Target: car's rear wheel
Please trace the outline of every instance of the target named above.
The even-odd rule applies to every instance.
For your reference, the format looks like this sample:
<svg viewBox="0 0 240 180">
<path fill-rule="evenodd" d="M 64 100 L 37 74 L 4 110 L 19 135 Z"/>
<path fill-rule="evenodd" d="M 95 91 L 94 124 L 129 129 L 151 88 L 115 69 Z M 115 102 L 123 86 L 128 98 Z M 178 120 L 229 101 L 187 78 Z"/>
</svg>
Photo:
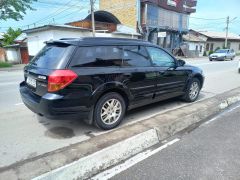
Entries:
<svg viewBox="0 0 240 180">
<path fill-rule="evenodd" d="M 102 96 L 98 101 L 95 107 L 94 113 L 94 117 L 95 125 L 100 128 L 106 130 L 112 129 L 119 125 L 124 117 L 126 109 L 126 104 L 123 98 L 120 94 L 112 92 L 113 93 L 108 93 Z"/>
<path fill-rule="evenodd" d="M 186 94 L 182 97 L 184 101 L 185 100 L 187 102 L 192 102 L 196 101 L 197 97 L 198 98 L 200 91 L 201 87 L 200 89 L 200 82 L 197 78 L 193 78 L 189 83 L 187 87 Z"/>
</svg>

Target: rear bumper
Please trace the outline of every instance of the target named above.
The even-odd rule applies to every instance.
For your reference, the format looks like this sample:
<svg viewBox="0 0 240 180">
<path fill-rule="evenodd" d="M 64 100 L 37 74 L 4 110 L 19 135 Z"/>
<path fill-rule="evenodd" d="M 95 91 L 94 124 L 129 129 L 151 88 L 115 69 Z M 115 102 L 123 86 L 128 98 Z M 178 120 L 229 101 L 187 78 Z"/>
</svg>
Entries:
<svg viewBox="0 0 240 180">
<path fill-rule="evenodd" d="M 209 57 L 210 61 L 211 60 L 224 61 L 225 59 L 225 57 Z"/>
<path fill-rule="evenodd" d="M 87 108 L 84 106 L 71 106 L 71 99 L 67 99 L 63 96 L 56 94 L 51 93 L 47 93 L 43 96 L 41 97 L 35 94 L 26 86 L 25 82 L 20 83 L 20 92 L 23 103 L 33 112 L 50 119 L 80 119 L 84 120 L 88 122 L 91 122 L 92 118 L 92 110 L 91 108 Z"/>
</svg>

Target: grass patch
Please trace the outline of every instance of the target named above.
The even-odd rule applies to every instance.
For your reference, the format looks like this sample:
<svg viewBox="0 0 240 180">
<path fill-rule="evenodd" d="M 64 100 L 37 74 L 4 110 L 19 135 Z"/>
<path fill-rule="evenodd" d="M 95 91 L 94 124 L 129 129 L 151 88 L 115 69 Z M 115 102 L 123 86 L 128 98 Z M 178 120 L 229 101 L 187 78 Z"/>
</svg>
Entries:
<svg viewBox="0 0 240 180">
<path fill-rule="evenodd" d="M 12 67 L 12 64 L 5 62 L 0 62 L 0 68 L 3 68 Z"/>
<path fill-rule="evenodd" d="M 240 53 L 236 53 L 236 56 L 240 56 Z"/>
</svg>

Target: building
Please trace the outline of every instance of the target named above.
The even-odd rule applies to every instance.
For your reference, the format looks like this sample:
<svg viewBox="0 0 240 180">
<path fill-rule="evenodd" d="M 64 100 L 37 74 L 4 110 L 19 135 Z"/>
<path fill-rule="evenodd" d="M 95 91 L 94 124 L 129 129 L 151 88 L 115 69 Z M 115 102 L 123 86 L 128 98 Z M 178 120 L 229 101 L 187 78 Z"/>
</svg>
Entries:
<svg viewBox="0 0 240 180">
<path fill-rule="evenodd" d="M 111 13 L 119 19 L 120 23 L 136 29 L 140 33 L 142 34 L 143 38 L 161 46 L 162 47 L 170 51 L 174 51 L 172 50 L 179 47 L 183 41 L 182 36 L 188 32 L 189 16 L 196 11 L 197 0 L 100 0 L 100 10 L 107 11 Z"/>
<path fill-rule="evenodd" d="M 199 34 L 196 34 L 194 31 L 190 30 L 187 35 L 183 35 L 183 46 L 181 46 L 183 50 L 183 52 L 185 52 L 184 56 L 189 57 L 200 57 L 204 56 L 205 48 L 207 40 L 207 37 L 203 35 Z"/>
<path fill-rule="evenodd" d="M 75 38 L 88 37 L 92 37 L 92 28 L 90 16 L 87 16 L 87 18 L 83 20 L 68 23 L 65 25 L 46 25 L 30 29 L 24 30 L 27 35 L 27 42 L 30 59 L 31 58 L 36 55 L 45 45 L 46 41 L 54 40 L 58 40 L 62 38 Z M 129 38 L 133 38 L 137 39 L 140 35 L 139 33 L 136 33 L 136 31 L 121 24 L 119 22 L 115 17 L 109 13 L 101 12 L 95 12 L 96 20 L 96 37 L 108 37 Z"/>
<path fill-rule="evenodd" d="M 194 33 L 199 36 L 205 36 L 207 39 L 205 47 L 205 51 L 208 53 L 211 51 L 215 51 L 215 50 L 220 48 L 224 48 L 225 44 L 226 32 L 222 32 L 204 31 L 197 31 L 191 30 L 192 33 Z M 236 34 L 232 33 L 229 33 L 228 36 L 228 43 L 227 48 L 232 49 L 237 53 L 240 53 L 240 36 Z"/>
<path fill-rule="evenodd" d="M 0 31 L 0 61 L 5 61 L 6 60 L 6 56 L 4 48 L 2 46 L 2 42 L 4 33 L 1 33 Z"/>
</svg>

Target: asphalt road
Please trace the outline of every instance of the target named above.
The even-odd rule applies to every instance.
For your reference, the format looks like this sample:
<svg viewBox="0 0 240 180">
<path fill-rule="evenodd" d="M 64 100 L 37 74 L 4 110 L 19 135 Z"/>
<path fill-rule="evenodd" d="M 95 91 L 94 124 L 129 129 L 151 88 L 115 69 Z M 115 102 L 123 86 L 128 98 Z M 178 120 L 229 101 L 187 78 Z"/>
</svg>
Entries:
<svg viewBox="0 0 240 180">
<path fill-rule="evenodd" d="M 188 134 L 181 137 L 178 141 L 174 141 L 175 143 L 163 149 L 163 148 L 155 154 L 140 162 L 112 178 L 114 180 L 129 180 L 127 179 L 135 180 L 148 179 L 155 180 L 172 180 L 170 179 L 179 180 L 193 180 L 191 179 L 199 180 L 224 179 L 239 180 L 240 174 L 240 153 L 239 149 L 240 145 L 240 103 L 239 105 L 219 116 L 211 121 L 204 124 L 197 129 Z M 118 170 L 124 167 L 123 164 Z M 115 171 L 111 171 L 113 176 Z"/>
<path fill-rule="evenodd" d="M 0 141 L 1 145 L 0 152 L 0 167 L 6 166 L 18 161 L 22 160 L 52 151 L 62 147 L 89 139 L 93 136 L 96 136 L 105 132 L 91 126 L 86 125 L 81 121 L 67 120 L 55 121 L 40 117 L 34 114 L 23 105 L 20 98 L 18 90 L 18 85 L 23 79 L 23 75 L 22 71 L 18 71 L 8 72 L 0 71 Z M 238 61 L 238 57 L 234 61 L 220 62 L 210 62 L 206 59 L 201 59 L 192 61 L 188 61 L 188 63 L 201 67 L 204 71 L 206 76 L 206 82 L 199 99 L 201 100 L 232 89 L 240 86 L 240 75 L 237 71 Z M 174 109 L 182 106 L 189 105 L 177 99 L 173 99 L 136 109 L 129 112 L 128 113 L 121 126 L 124 126 L 147 118 L 159 113 L 162 113 L 170 109 Z"/>
</svg>

